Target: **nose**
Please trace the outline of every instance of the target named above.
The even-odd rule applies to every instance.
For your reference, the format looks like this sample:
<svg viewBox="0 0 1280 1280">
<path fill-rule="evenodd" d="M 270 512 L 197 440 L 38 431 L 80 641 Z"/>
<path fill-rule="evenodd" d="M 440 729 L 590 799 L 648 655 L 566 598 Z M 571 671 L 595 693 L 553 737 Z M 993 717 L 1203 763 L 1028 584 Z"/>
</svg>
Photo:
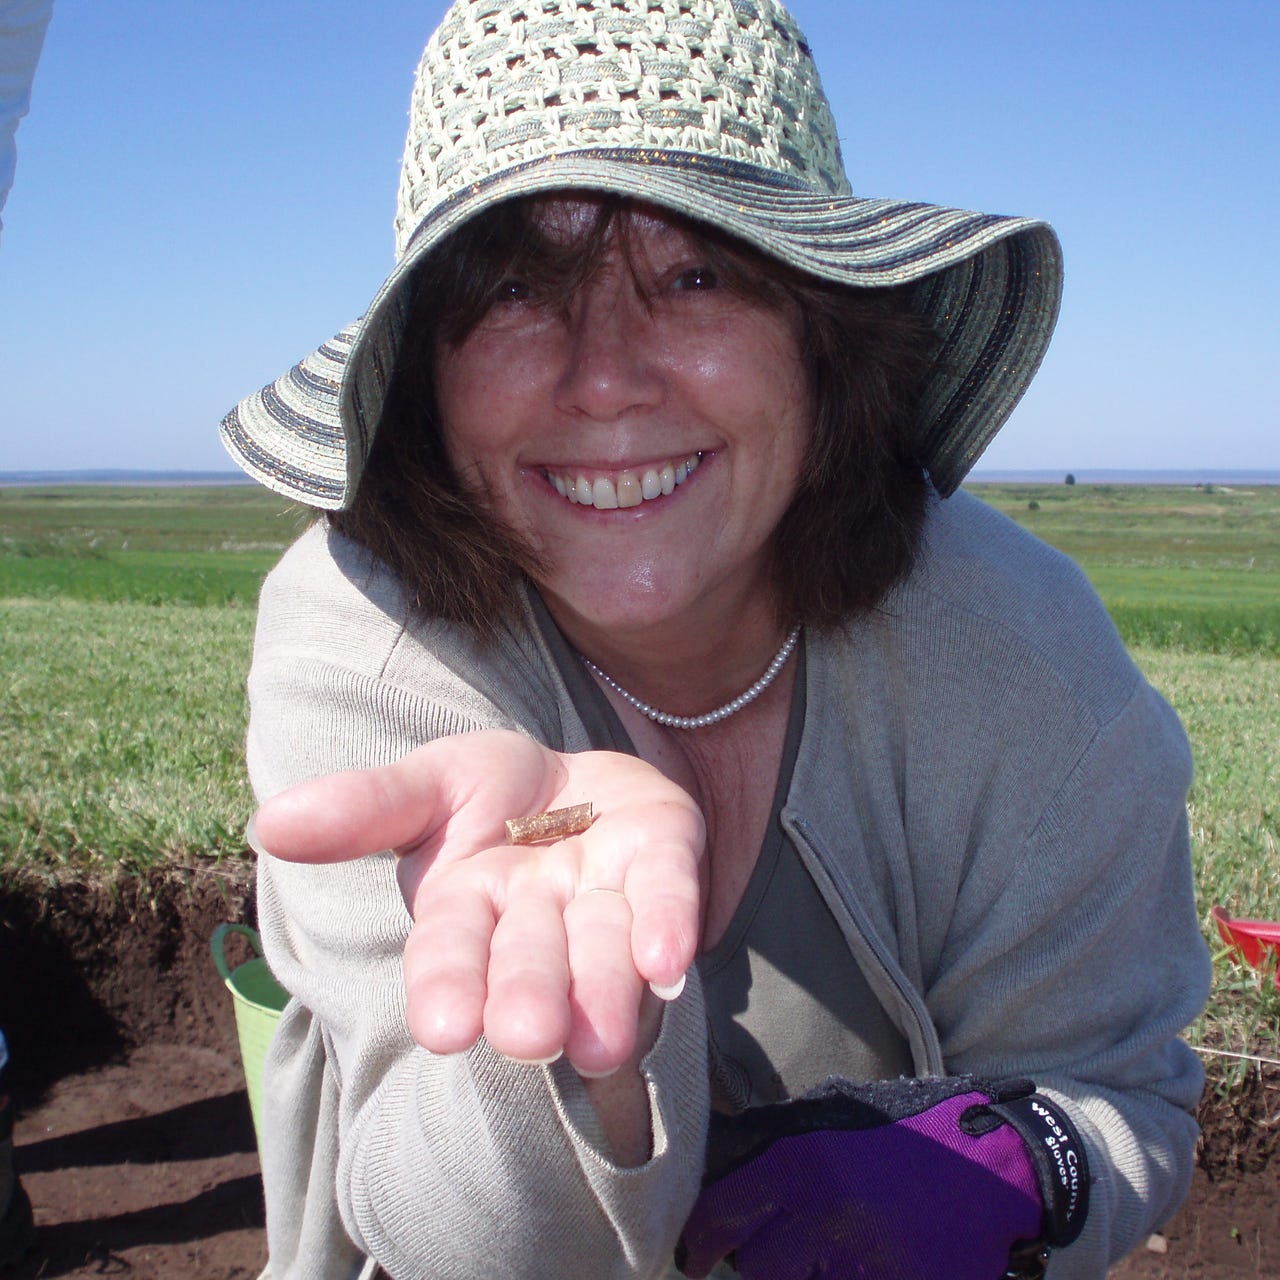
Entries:
<svg viewBox="0 0 1280 1280">
<path fill-rule="evenodd" d="M 660 340 L 654 317 L 626 272 L 609 272 L 585 283 L 573 299 L 564 320 L 565 330 L 563 359 L 556 386 L 557 404 L 562 410 L 603 422 L 615 422 L 634 412 L 656 406 L 663 394 Z"/>
</svg>

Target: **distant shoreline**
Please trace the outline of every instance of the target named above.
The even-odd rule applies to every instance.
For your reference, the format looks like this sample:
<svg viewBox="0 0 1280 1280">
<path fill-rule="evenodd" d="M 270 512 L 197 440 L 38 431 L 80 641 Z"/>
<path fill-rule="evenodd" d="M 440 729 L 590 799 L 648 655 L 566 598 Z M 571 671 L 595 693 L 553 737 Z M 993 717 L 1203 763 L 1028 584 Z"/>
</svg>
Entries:
<svg viewBox="0 0 1280 1280">
<path fill-rule="evenodd" d="M 191 487 L 237 485 L 252 485 L 257 482 L 241 471 L 153 471 L 118 469 L 86 469 L 82 470 L 0 472 L 0 488 L 78 485 L 169 487 Z"/>
<path fill-rule="evenodd" d="M 967 478 L 966 483 L 1035 484 L 1065 483 L 1068 473 L 1079 484 L 1196 486 L 1210 484 L 1222 486 L 1280 486 L 1280 470 L 1252 470 L 1223 468 L 1144 470 L 1110 469 L 1080 469 L 1073 472 L 1043 469 L 985 469 L 978 466 Z"/>
<path fill-rule="evenodd" d="M 82 470 L 0 472 L 0 488 L 89 485 L 165 487 L 204 487 L 230 485 L 251 485 L 257 483 L 240 471 L 152 471 L 117 469 L 86 469 Z M 1280 486 L 1280 470 L 1206 469 L 1180 469 L 1150 470 L 1102 469 L 1080 469 L 1071 473 L 1078 484 L 1198 486 L 1209 484 L 1223 486 Z M 1038 469 L 986 469 L 979 467 L 967 477 L 967 484 L 1047 484 L 1064 483 L 1068 473 L 1062 470 Z"/>
</svg>

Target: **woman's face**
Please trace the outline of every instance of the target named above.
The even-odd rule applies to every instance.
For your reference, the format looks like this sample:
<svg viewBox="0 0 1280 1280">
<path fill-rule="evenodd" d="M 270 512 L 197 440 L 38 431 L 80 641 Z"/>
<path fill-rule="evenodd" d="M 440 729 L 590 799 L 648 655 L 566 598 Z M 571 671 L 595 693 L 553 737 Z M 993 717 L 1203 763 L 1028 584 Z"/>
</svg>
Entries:
<svg viewBox="0 0 1280 1280">
<path fill-rule="evenodd" d="M 800 353 L 795 309 L 773 309 L 734 293 L 717 280 L 677 222 L 643 205 L 628 213 L 625 252 L 615 220 L 599 267 L 566 304 L 542 302 L 519 280 L 504 281 L 496 301 L 458 346 L 441 341 L 436 354 L 435 386 L 447 450 L 461 480 L 536 550 L 545 566 L 538 583 L 556 619 L 573 635 L 607 628 L 615 637 L 672 622 L 713 627 L 770 604 L 770 538 L 795 491 L 811 424 L 810 392 Z M 549 238 L 571 241 L 594 227 L 598 206 L 592 200 L 558 197 L 541 202 L 534 220 Z"/>
</svg>

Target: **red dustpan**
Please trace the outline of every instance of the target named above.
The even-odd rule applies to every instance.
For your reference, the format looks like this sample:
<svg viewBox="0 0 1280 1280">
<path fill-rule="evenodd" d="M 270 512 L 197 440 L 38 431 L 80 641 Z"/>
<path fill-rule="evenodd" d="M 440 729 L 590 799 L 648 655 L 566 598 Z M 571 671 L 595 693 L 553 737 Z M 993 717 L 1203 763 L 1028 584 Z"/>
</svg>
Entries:
<svg viewBox="0 0 1280 1280">
<path fill-rule="evenodd" d="M 1253 967 L 1262 968 L 1268 951 L 1280 951 L 1280 922 L 1271 922 L 1256 920 L 1231 918 L 1221 906 L 1216 905 L 1211 908 L 1210 915 L 1225 943 L 1234 948 L 1240 958 Z M 1275 978 L 1280 987 L 1280 968 Z"/>
</svg>

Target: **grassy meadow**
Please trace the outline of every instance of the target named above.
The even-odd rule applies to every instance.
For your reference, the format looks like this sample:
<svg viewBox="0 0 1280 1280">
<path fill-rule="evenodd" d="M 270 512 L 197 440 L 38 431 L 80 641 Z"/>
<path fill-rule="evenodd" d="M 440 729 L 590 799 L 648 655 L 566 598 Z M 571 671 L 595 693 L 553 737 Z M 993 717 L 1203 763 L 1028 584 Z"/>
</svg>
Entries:
<svg viewBox="0 0 1280 1280">
<path fill-rule="evenodd" d="M 1049 543 L 1070 555 L 1085 569 L 1131 649 L 1141 646 L 1215 654 L 1280 658 L 1280 489 L 1272 487 L 1069 485 L 974 485 L 970 489 Z"/>
<path fill-rule="evenodd" d="M 0 489 L 0 670 L 4 683 L 0 707 L 0 865 L 36 865 L 80 871 L 139 870 L 166 860 L 199 861 L 243 856 L 242 834 L 252 803 L 244 771 L 242 743 L 247 710 L 244 693 L 257 595 L 262 577 L 306 523 L 300 509 L 253 486 L 206 488 L 69 487 Z"/>
<path fill-rule="evenodd" d="M 250 659 L 254 606 L 260 579 L 306 521 L 302 511 L 256 487 L 150 488 L 0 488 L 0 876 L 19 865 L 78 875 L 141 870 L 164 861 L 206 862 L 245 857 L 241 834 L 252 805 L 243 769 L 244 679 Z M 1233 915 L 1280 918 L 1280 488 L 974 484 L 971 490 L 1077 560 L 1094 582 L 1141 667 L 1182 715 L 1198 762 L 1189 811 L 1203 909 L 1221 901 Z M 1210 1046 L 1280 1056 L 1280 989 L 1241 970 L 1220 952 L 1215 1000 L 1193 1037 Z"/>
</svg>

